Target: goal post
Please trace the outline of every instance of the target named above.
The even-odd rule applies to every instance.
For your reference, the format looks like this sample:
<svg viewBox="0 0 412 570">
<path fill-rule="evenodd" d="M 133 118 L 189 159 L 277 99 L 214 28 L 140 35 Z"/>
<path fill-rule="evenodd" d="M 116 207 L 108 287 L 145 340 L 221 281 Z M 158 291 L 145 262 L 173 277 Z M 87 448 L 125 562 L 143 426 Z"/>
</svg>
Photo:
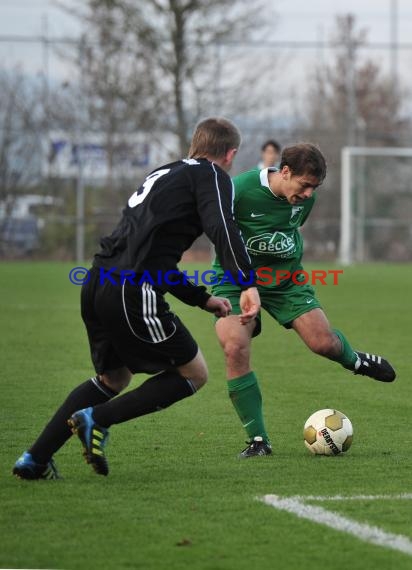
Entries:
<svg viewBox="0 0 412 570">
<path fill-rule="evenodd" d="M 354 183 L 353 168 L 353 157 L 381 157 L 412 158 L 412 148 L 406 147 L 359 147 L 351 146 L 349 147 L 344 147 L 341 152 L 341 207 L 340 230 L 340 243 L 339 260 L 342 265 L 349 265 L 354 261 L 355 239 L 356 228 L 355 227 L 354 204 L 353 187 Z M 365 222 L 365 213 L 360 211 L 360 220 L 358 230 Z M 362 261 L 362 259 L 357 259 L 357 261 Z"/>
</svg>

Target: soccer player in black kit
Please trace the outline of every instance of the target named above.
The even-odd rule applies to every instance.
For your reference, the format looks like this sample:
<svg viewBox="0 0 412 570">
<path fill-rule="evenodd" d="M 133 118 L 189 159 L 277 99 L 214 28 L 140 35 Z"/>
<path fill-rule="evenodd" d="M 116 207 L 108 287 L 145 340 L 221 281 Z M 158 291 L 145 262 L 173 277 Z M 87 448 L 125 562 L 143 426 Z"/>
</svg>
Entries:
<svg viewBox="0 0 412 570">
<path fill-rule="evenodd" d="M 228 173 L 240 143 L 240 133 L 230 121 L 220 118 L 210 118 L 199 123 L 193 136 L 188 158 L 162 166 L 152 172 L 130 198 L 119 223 L 111 235 L 102 239 L 100 252 L 95 255 L 89 281 L 82 286 L 81 311 L 88 335 L 92 359 L 96 375 L 74 389 L 51 419 L 35 442 L 16 462 L 12 473 L 23 479 L 54 479 L 59 476 L 52 456 L 69 438 L 74 431 L 80 438 L 85 459 L 99 475 L 107 475 L 109 470 L 104 450 L 110 426 L 163 409 L 199 390 L 207 381 L 207 366 L 195 340 L 179 318 L 170 310 L 163 294 L 170 293 L 184 302 L 223 317 L 230 313 L 231 305 L 226 299 L 209 295 L 204 287 L 193 284 L 180 273 L 177 267 L 182 255 L 204 231 L 214 244 L 222 265 L 242 287 L 240 320 L 244 325 L 256 316 L 260 307 L 260 301 L 253 277 L 254 273 L 242 239 L 233 217 L 233 186 Z M 115 398 L 129 383 L 133 373 L 146 372 L 154 374 L 137 388 Z M 168 279 L 158 278 L 168 274 Z"/>
</svg>

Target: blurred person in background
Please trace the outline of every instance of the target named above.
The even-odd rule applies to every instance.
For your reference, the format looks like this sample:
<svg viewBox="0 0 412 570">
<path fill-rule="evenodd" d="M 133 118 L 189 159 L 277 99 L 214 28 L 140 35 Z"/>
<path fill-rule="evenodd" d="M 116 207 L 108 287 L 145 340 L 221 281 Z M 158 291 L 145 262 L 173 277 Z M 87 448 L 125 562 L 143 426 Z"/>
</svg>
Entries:
<svg viewBox="0 0 412 570">
<path fill-rule="evenodd" d="M 261 159 L 259 163 L 258 168 L 261 170 L 269 167 L 278 166 L 280 161 L 281 151 L 281 146 L 277 141 L 273 139 L 269 139 L 262 145 L 261 150 Z"/>
</svg>

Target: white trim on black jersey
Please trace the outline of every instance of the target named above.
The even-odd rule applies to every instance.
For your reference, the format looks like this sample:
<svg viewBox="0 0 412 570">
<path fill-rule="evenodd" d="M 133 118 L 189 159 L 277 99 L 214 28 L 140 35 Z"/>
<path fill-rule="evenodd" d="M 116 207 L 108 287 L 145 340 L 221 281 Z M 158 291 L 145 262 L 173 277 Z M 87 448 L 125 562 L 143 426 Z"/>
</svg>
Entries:
<svg viewBox="0 0 412 570">
<path fill-rule="evenodd" d="M 240 267 L 237 261 L 231 242 L 230 237 L 225 218 L 223 212 L 220 194 L 220 190 L 218 182 L 218 175 L 213 162 L 211 164 L 212 168 L 215 173 L 215 184 L 218 196 L 219 208 L 223 222 L 228 241 L 230 249 L 232 253 L 233 258 L 240 274 L 245 278 L 246 276 Z M 232 213 L 233 215 L 234 192 L 234 188 L 233 181 L 231 181 L 232 189 Z M 246 254 L 250 262 L 250 258 L 245 247 Z"/>
</svg>

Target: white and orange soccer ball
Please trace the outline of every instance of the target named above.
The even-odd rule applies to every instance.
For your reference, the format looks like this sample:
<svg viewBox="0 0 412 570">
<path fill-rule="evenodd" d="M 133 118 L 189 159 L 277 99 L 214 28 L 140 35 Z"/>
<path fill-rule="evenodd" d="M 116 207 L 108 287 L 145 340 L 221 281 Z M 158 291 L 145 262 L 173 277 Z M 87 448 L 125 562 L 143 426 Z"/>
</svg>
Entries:
<svg viewBox="0 0 412 570">
<path fill-rule="evenodd" d="M 304 442 L 306 446 L 313 454 L 322 455 L 337 455 L 348 450 L 352 444 L 353 436 L 353 428 L 351 422 L 347 416 L 337 410 L 331 409 L 322 409 L 314 413 L 309 417 L 304 426 Z"/>
</svg>

